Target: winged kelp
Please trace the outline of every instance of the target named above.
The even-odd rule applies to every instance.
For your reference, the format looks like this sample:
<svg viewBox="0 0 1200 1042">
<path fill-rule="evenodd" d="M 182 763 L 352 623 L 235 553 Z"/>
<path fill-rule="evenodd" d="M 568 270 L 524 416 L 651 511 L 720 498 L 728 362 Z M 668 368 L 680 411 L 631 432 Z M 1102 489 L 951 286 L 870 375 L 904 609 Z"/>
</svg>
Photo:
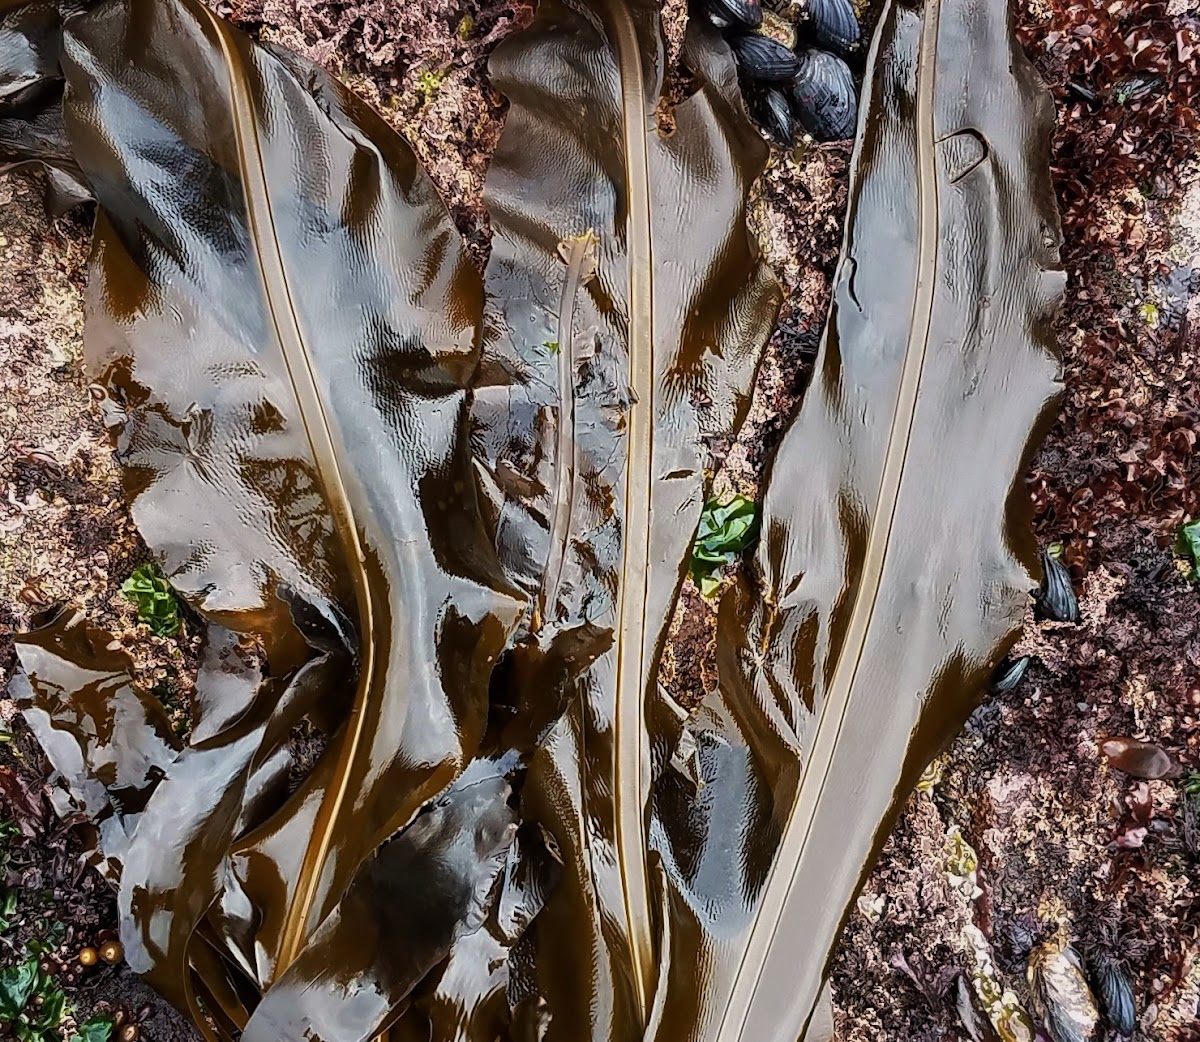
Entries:
<svg viewBox="0 0 1200 1042">
<path fill-rule="evenodd" d="M 706 438 L 728 434 L 745 413 L 752 376 L 775 317 L 779 292 L 746 227 L 746 197 L 768 150 L 741 108 L 732 56 L 711 25 L 690 22 L 682 55 L 695 89 L 672 113 L 674 132 L 660 133 L 654 116 L 669 92 L 660 6 L 655 0 L 542 1 L 531 27 L 502 44 L 491 60 L 491 81 L 510 101 L 510 112 L 484 189 L 495 237 L 485 281 L 499 333 L 485 354 L 473 415 L 500 556 L 534 605 L 506 682 L 533 701 L 536 662 L 570 629 L 585 624 L 613 633 L 613 646 L 580 675 L 566 717 L 534 759 L 522 793 L 523 809 L 553 831 L 563 858 L 563 875 L 532 927 L 532 991 L 547 1038 L 629 1039 L 642 1034 L 657 986 L 659 902 L 645 845 L 651 772 L 646 715 L 672 611 L 684 577 L 706 490 Z M 529 198 L 551 200 L 551 207 L 530 211 Z"/>
<path fill-rule="evenodd" d="M 59 214 L 89 196 L 79 168 L 72 157 L 63 122 L 62 105 L 63 82 L 58 62 L 63 18 L 87 7 L 87 0 L 0 0 L 0 173 L 34 162 L 44 167 L 47 177 L 47 199 L 51 210 Z"/>
<path fill-rule="evenodd" d="M 682 743 L 702 787 L 695 792 L 668 770 L 655 793 L 655 834 L 672 886 L 664 964 L 671 968 L 652 1033 L 657 1039 L 794 1039 L 805 1034 L 843 918 L 896 812 L 931 757 L 956 732 L 1014 638 L 1031 586 L 1030 506 L 1020 478 L 1036 432 L 1052 414 L 1058 387 L 1048 319 L 1062 287 L 1057 214 L 1047 171 L 1051 101 L 1009 32 L 1007 0 L 890 0 L 874 38 L 854 164 L 848 222 L 829 323 L 811 388 L 778 453 L 765 499 L 755 589 L 744 583 L 721 604 L 718 641 L 720 695 Z"/>
<path fill-rule="evenodd" d="M 432 1018 L 439 1037 L 478 1027 L 457 996 L 493 997 L 507 985 L 495 966 L 545 900 L 554 857 L 526 858 L 538 835 L 513 843 L 512 789 L 499 775 L 572 703 L 571 716 L 536 762 L 521 797 L 524 815 L 549 827 L 566 862 L 529 973 L 528 1024 L 551 1018 L 554 1031 L 640 1031 L 654 987 L 655 935 L 644 846 L 647 791 L 644 703 L 704 496 L 702 436 L 727 433 L 741 413 L 778 296 L 744 226 L 744 197 L 767 152 L 740 112 L 731 59 L 713 32 L 697 27 L 687 45 L 699 89 L 677 109 L 675 136 L 659 135 L 652 116 L 663 94 L 663 37 L 654 3 L 544 4 L 532 29 L 496 57 L 495 78 L 514 98 L 509 133 L 488 189 L 500 232 L 487 287 L 509 323 L 488 360 L 473 424 L 476 440 L 507 439 L 480 464 L 508 583 L 477 523 L 462 425 L 480 307 L 479 287 L 443 209 L 406 147 L 364 106 L 297 57 L 255 46 L 191 0 L 113 0 L 70 24 L 65 37 L 66 129 L 99 206 L 87 332 L 89 363 L 100 376 L 135 519 L 177 589 L 210 626 L 190 744 L 168 763 L 122 853 L 121 905 L 131 964 L 198 1017 L 197 997 L 224 1033 L 251 1038 L 370 1037 L 394 1017 L 425 972 L 442 963 L 398 1029 Z M 540 525 L 512 453 L 544 424 L 526 331 L 510 320 L 546 305 L 560 351 L 550 374 L 561 508 Z M 413 954 L 370 956 L 417 926 L 394 911 L 396 879 L 426 890 L 434 862 L 447 877 Z M 306 716 L 322 724 L 331 744 L 295 793 L 285 793 L 290 729 Z M 36 660 L 24 644 L 33 692 L 66 727 L 72 659 Z M 496 690 L 489 724 L 485 683 L 528 597 L 533 609 Z M 596 961 L 565 959 L 562 923 L 598 940 Z M 493 959 L 486 977 L 451 973 L 471 947 Z M 110 719 L 75 737 L 84 757 L 103 748 Z M 565 89 L 595 120 L 546 114 Z M 357 866 L 426 804 L 430 808 L 360 873 Z M 566 165 L 528 162 L 533 138 Z M 560 210 L 528 213 L 530 198 L 555 200 Z M 617 879 L 602 878 L 607 852 L 616 850 Z M 475 751 L 486 757 L 456 778 Z"/>
<path fill-rule="evenodd" d="M 136 520 L 178 589 L 209 624 L 191 740 L 129 789 L 88 790 L 115 828 L 130 960 L 171 997 L 247 1039 L 412 1037 L 775 1038 L 804 1032 L 841 919 L 890 815 L 1006 648 L 1027 581 L 1021 494 L 995 475 L 1016 472 L 1054 386 L 1043 341 L 1058 236 L 1045 169 L 1045 102 L 1006 33 L 1001 0 L 892 2 L 875 41 L 844 257 L 818 379 L 780 452 L 764 508 L 757 592 L 743 583 L 721 608 L 721 695 L 693 725 L 652 682 L 705 494 L 703 439 L 736 426 L 777 296 L 745 230 L 744 199 L 766 151 L 743 118 L 730 53 L 706 27 L 691 26 L 683 55 L 695 85 L 666 135 L 653 122 L 666 90 L 658 6 L 649 0 L 544 1 L 532 27 L 497 51 L 492 76 L 513 105 L 487 189 L 497 240 L 486 280 L 492 330 L 479 366 L 480 285 L 413 154 L 368 109 L 297 57 L 254 46 L 192 0 L 111 0 L 66 30 L 67 133 L 99 206 L 87 351 L 104 384 Z M 112 717 L 80 718 L 72 697 L 84 654 L 66 624 L 23 642 L 30 712 L 79 777 L 112 747 Z M 329 734 L 329 748 L 290 795 L 288 733 L 307 716 Z M 426 918 L 408 915 L 395 895 L 410 886 L 431 897 Z M 986 442 L 988 467 L 944 447 Z M 157 731 L 125 694 L 137 734 Z M 533 756 L 517 797 L 513 767 Z M 104 683 L 131 692 L 119 668 Z"/>
<path fill-rule="evenodd" d="M 246 985 L 266 988 L 292 963 L 347 890 L 361 862 L 449 786 L 478 749 L 488 719 L 488 678 L 524 603 L 501 576 L 473 509 L 464 438 L 466 387 L 477 365 L 482 287 L 444 207 L 407 146 L 371 110 L 306 62 L 250 43 L 198 3 L 128 0 L 70 20 L 64 36 L 65 122 L 75 157 L 98 203 L 85 339 L 88 363 L 104 391 L 134 519 L 171 581 L 193 607 L 237 645 L 213 683 L 253 672 L 256 644 L 262 653 L 263 683 L 241 685 L 234 703 L 202 685 L 192 739 L 153 790 L 124 855 L 120 902 L 129 961 L 178 1004 L 198 1014 L 189 971 L 214 942 Z M 330 745 L 295 793 L 282 792 L 289 732 L 306 716 L 325 728 Z M 203 997 L 208 1008 L 223 1008 L 214 975 L 206 975 Z M 230 999 L 226 1017 L 240 1029 L 245 1011 Z"/>
</svg>

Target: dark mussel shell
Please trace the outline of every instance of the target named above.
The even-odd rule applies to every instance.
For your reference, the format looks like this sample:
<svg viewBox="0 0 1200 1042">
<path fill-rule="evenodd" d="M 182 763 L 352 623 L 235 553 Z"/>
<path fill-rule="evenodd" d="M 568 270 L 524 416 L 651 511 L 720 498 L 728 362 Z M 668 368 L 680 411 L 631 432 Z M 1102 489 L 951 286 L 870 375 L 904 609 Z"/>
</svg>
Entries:
<svg viewBox="0 0 1200 1042">
<path fill-rule="evenodd" d="M 1041 556 L 1044 572 L 1043 581 L 1036 598 L 1037 605 L 1045 618 L 1055 622 L 1076 623 L 1079 619 L 1079 611 L 1078 602 L 1072 586 L 1069 574 L 1059 559 L 1048 552 L 1043 552 Z"/>
<path fill-rule="evenodd" d="M 1027 976 L 1032 1004 L 1053 1042 L 1096 1042 L 1099 1034 L 1099 1015 L 1093 994 L 1087 982 L 1079 956 L 1069 944 L 1053 940 L 1033 948 L 1027 966 Z"/>
<path fill-rule="evenodd" d="M 1118 961 L 1107 955 L 1095 955 L 1089 961 L 1092 972 L 1092 983 L 1094 992 L 1099 1001 L 1102 1013 L 1109 1025 L 1116 1034 L 1126 1038 L 1132 1036 L 1136 1027 L 1136 1007 L 1132 985 L 1128 976 Z"/>
<path fill-rule="evenodd" d="M 844 55 L 856 46 L 860 40 L 861 30 L 851 0 L 803 0 L 801 29 L 821 47 Z"/>
<path fill-rule="evenodd" d="M 749 92 L 748 101 L 750 112 L 771 140 L 782 147 L 789 148 L 795 143 L 795 122 L 789 100 L 783 92 L 773 86 Z"/>
<path fill-rule="evenodd" d="M 1015 689 L 1021 681 L 1031 662 L 1031 656 L 1024 656 L 1015 660 L 1003 662 L 993 675 L 991 686 L 992 694 L 1001 694 L 1009 692 Z"/>
<path fill-rule="evenodd" d="M 751 30 L 759 28 L 763 21 L 763 13 L 760 0 L 699 0 L 699 6 L 713 24 L 722 29 L 733 27 Z"/>
<path fill-rule="evenodd" d="M 769 37 L 753 34 L 736 36 L 730 42 L 742 74 L 748 79 L 771 83 L 786 83 L 795 77 L 799 69 L 799 59 L 788 47 Z"/>
<path fill-rule="evenodd" d="M 841 140 L 853 137 L 857 118 L 857 98 L 853 75 L 844 61 L 829 52 L 813 49 L 806 49 L 799 54 L 799 69 L 791 87 L 794 109 L 799 121 L 810 134 L 819 141 Z"/>
</svg>

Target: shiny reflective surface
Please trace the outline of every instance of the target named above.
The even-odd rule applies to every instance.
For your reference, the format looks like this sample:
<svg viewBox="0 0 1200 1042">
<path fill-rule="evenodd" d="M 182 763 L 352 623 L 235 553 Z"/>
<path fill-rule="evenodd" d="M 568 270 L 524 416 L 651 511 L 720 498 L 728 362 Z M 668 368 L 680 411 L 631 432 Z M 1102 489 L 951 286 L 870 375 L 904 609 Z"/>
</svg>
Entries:
<svg viewBox="0 0 1200 1042">
<path fill-rule="evenodd" d="M 63 19 L 85 8 L 90 0 L 0 0 L 0 173 L 34 162 L 44 168 L 47 175 L 47 201 L 51 211 L 58 214 L 90 196 L 85 180 L 72 155 L 62 116 L 63 81 L 59 64 Z"/>
<path fill-rule="evenodd" d="M 496 334 L 486 349 L 473 416 L 501 559 L 536 606 L 518 646 L 521 655 L 540 656 L 585 622 L 612 634 L 612 646 L 576 681 L 568 714 L 533 760 L 522 805 L 555 836 L 563 861 L 562 877 L 531 928 L 532 952 L 511 988 L 537 998 L 512 1028 L 518 1038 L 622 1040 L 639 1037 L 651 1013 L 662 964 L 661 887 L 646 837 L 652 762 L 646 714 L 669 621 L 680 588 L 707 487 L 705 438 L 729 432 L 743 417 L 753 373 L 774 319 L 779 293 L 744 224 L 747 190 L 766 160 L 766 148 L 742 112 L 732 56 L 715 31 L 698 18 L 691 21 L 683 59 L 695 73 L 698 91 L 676 109 L 674 134 L 659 134 L 653 117 L 663 90 L 665 44 L 654 0 L 587 4 L 545 0 L 531 28 L 503 43 L 491 61 L 492 81 L 512 104 L 484 192 L 495 235 L 486 281 Z"/>
<path fill-rule="evenodd" d="M 182 747 L 106 638 L 68 615 L 21 641 L 17 697 L 62 777 L 62 799 L 97 822 L 101 868 L 117 878 L 127 958 L 212 1038 L 328 1042 L 781 1040 L 828 1037 L 825 968 L 843 917 L 903 797 L 963 719 L 1010 644 L 1031 582 L 1028 507 L 1016 476 L 1056 393 L 1047 319 L 1061 285 L 1047 158 L 1049 105 L 1007 32 L 1004 0 L 892 0 L 871 55 L 843 261 L 817 377 L 773 468 L 754 576 L 722 604 L 718 645 L 721 690 L 690 720 L 655 681 L 707 486 L 707 441 L 737 428 L 779 297 L 745 227 L 746 196 L 767 155 L 741 104 L 732 54 L 704 19 L 692 20 L 683 50 L 695 89 L 659 132 L 665 45 L 655 0 L 544 0 L 532 25 L 496 50 L 491 76 L 512 106 L 486 188 L 496 242 L 483 280 L 466 262 L 453 224 L 407 146 L 369 109 L 300 58 L 254 45 L 194 0 L 109 0 L 61 29 L 55 7 L 0 5 L 0 120 L 10 118 L 5 83 L 68 84 L 62 134 L 99 209 L 85 339 L 139 528 L 206 631 L 190 738 Z M 307 720 L 328 740 L 315 764 L 293 764 L 292 730 Z M 16 160 L 45 159 L 23 137 L 28 115 L 8 136 Z"/>
<path fill-rule="evenodd" d="M 478 750 L 488 723 L 488 678 L 525 602 L 504 580 L 477 519 L 463 439 L 468 384 L 477 365 L 482 289 L 444 207 L 409 150 L 376 114 L 300 59 L 254 46 L 196 2 L 107 2 L 68 24 L 62 61 L 69 92 L 64 120 L 78 161 L 99 204 L 85 335 L 88 367 L 102 385 L 135 521 L 174 585 L 211 624 L 191 743 L 166 767 L 122 856 L 122 930 L 130 964 L 182 1008 L 223 1009 L 221 1024 L 241 1028 L 257 991 L 316 960 L 337 964 L 337 932 L 317 928 L 344 904 L 361 863 L 455 779 Z M 329 745 L 297 791 L 286 793 L 287 737 L 305 716 L 327 729 Z M 469 823 L 437 832 L 422 849 L 443 863 L 447 887 L 473 866 L 459 853 Z M 381 1000 L 385 1013 L 403 996 L 388 993 Z"/>
<path fill-rule="evenodd" d="M 895 815 L 930 758 L 956 733 L 1016 634 L 1036 565 L 1022 476 L 1032 434 L 1051 418 L 1059 383 L 1048 320 L 1063 286 L 1057 216 L 1047 167 L 1052 104 L 1008 31 L 1006 0 L 893 0 L 882 17 L 872 53 L 857 146 L 844 251 L 816 377 L 776 459 L 764 508 L 756 587 L 745 586 L 721 604 L 718 644 L 721 694 L 690 730 L 704 787 L 662 774 L 657 796 L 672 912 L 669 977 L 656 1039 L 796 1040 L 810 1021 L 841 923 Z M 697 823 L 681 829 L 682 804 Z"/>
</svg>

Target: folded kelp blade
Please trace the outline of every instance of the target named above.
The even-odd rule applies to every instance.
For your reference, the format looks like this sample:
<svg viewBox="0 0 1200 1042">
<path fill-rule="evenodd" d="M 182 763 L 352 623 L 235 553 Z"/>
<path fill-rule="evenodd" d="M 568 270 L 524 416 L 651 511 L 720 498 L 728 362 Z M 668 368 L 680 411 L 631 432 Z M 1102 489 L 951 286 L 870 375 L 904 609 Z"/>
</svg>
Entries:
<svg viewBox="0 0 1200 1042">
<path fill-rule="evenodd" d="M 312 941 L 266 995 L 242 1034 L 242 1042 L 278 1042 L 285 1039 L 321 1039 L 327 1042 L 369 1042 L 393 1016 L 398 996 L 408 995 L 451 952 L 456 940 L 479 934 L 492 939 L 485 927 L 497 881 L 514 846 L 516 814 L 508 802 L 512 786 L 494 766 L 477 760 L 449 792 L 418 817 L 398 838 L 386 845 L 357 878 L 335 910 L 322 922 Z M 488 979 L 490 966 L 469 966 L 471 980 Z M 508 950 L 501 943 L 491 953 L 503 963 Z M 467 943 L 468 955 L 484 955 L 478 944 Z"/>
<path fill-rule="evenodd" d="M 174 585 L 202 615 L 261 642 L 268 672 L 282 690 L 257 693 L 243 715 L 211 727 L 200 747 L 212 766 L 172 785 L 171 773 L 149 801 L 127 855 L 122 901 L 130 962 L 179 1004 L 193 1004 L 186 965 L 202 916 L 251 982 L 265 988 L 294 958 L 341 897 L 362 861 L 454 779 L 474 753 L 487 721 L 487 677 L 522 609 L 522 599 L 502 579 L 470 498 L 463 433 L 466 387 L 476 367 L 481 286 L 444 207 L 408 148 L 377 115 L 305 61 L 254 45 L 193 0 L 114 0 L 70 22 L 65 34 L 66 124 L 77 159 L 99 204 L 85 335 L 88 363 L 104 388 L 133 517 Z M 293 724 L 306 715 L 330 732 L 329 746 L 285 806 L 246 805 L 256 771 L 276 763 Z M 151 812 L 157 823 L 136 851 Z"/>
<path fill-rule="evenodd" d="M 81 615 L 67 610 L 46 627 L 18 639 L 16 647 L 22 670 L 12 681 L 9 691 L 54 767 L 53 788 L 56 810 L 82 812 L 98 833 L 98 866 L 108 878 L 116 879 L 140 816 L 155 788 L 179 754 L 179 743 L 160 703 L 134 686 L 130 660 L 125 652 L 109 650 L 112 635 L 87 625 Z"/>
<path fill-rule="evenodd" d="M 843 918 L 893 819 L 927 762 L 958 730 L 1014 636 L 1028 597 L 1034 552 L 1021 473 L 1037 432 L 1050 417 L 1058 387 L 1048 318 L 1062 287 L 1057 219 L 1048 170 L 1049 100 L 1009 33 L 1007 0 L 893 0 L 882 17 L 872 52 L 843 253 L 830 320 L 813 384 L 773 464 L 756 562 L 761 592 L 741 587 L 721 605 L 718 640 L 721 697 L 685 736 L 702 786 L 689 796 L 679 775 L 665 771 L 656 792 L 654 837 L 671 880 L 669 980 L 652 1033 L 656 1039 L 794 1040 L 805 1034 Z"/>
<path fill-rule="evenodd" d="M 702 19 L 692 19 L 682 54 L 697 89 L 673 110 L 674 133 L 660 133 L 654 117 L 664 93 L 665 59 L 659 5 L 655 0 L 543 1 L 531 27 L 498 47 L 491 64 L 492 83 L 510 100 L 510 112 L 485 188 L 495 239 L 486 279 L 499 333 L 486 350 L 473 416 L 500 556 L 535 606 L 505 683 L 534 697 L 533 664 L 583 620 L 613 636 L 613 647 L 580 677 L 572 709 L 534 761 L 522 792 L 522 807 L 552 832 L 563 855 L 563 875 L 531 929 L 533 960 L 512 989 L 527 998 L 517 1037 L 624 1039 L 640 1037 L 658 986 L 658 905 L 645 846 L 650 781 L 646 707 L 705 496 L 706 438 L 728 435 L 744 414 L 755 367 L 774 320 L 779 294 L 745 227 L 746 195 L 765 162 L 767 149 L 745 116 L 729 49 Z M 531 211 L 530 198 L 549 200 L 549 208 Z"/>
<path fill-rule="evenodd" d="M 351 1042 L 373 1038 L 405 996 L 439 963 L 467 964 L 467 977 L 495 984 L 509 947 L 519 940 L 554 872 L 535 835 L 518 844 L 505 762 L 476 761 L 449 789 L 368 864 L 304 950 L 252 1015 L 240 992 L 247 982 L 220 955 L 221 946 L 208 929 L 189 953 L 206 1014 L 228 1035 L 241 1030 L 243 1039 L 321 1039 Z M 191 745 L 181 750 L 159 703 L 136 688 L 128 654 L 111 650 L 112 635 L 86 625 L 79 614 L 66 612 L 48 626 L 20 639 L 17 646 L 23 671 L 12 683 L 13 696 L 54 764 L 68 810 L 82 812 L 96 825 L 109 875 L 118 880 L 124 870 L 145 881 L 148 873 L 137 865 L 138 843 L 144 848 L 165 788 L 176 787 L 170 807 L 186 816 L 192 801 L 178 786 L 188 775 L 203 806 L 202 785 L 212 783 L 212 752 L 200 736 L 211 725 L 243 713 L 262 686 L 252 649 L 223 627 L 211 626 L 196 683 L 203 714 L 193 729 Z M 170 863 L 175 854 L 166 835 L 158 859 Z M 232 758 L 218 746 L 220 759 Z"/>
<path fill-rule="evenodd" d="M 87 0 L 0 0 L 0 173 L 34 162 L 44 167 L 48 178 L 48 202 L 52 211 L 59 214 L 90 195 L 80 171 L 71 154 L 62 115 L 63 80 L 59 62 L 63 19 L 87 7 Z"/>
</svg>

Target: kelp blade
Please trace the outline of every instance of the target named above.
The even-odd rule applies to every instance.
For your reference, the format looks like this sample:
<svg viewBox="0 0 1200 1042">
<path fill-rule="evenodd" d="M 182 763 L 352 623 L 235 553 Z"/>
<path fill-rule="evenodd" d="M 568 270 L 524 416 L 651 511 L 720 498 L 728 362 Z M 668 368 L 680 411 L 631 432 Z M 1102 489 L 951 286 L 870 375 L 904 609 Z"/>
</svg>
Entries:
<svg viewBox="0 0 1200 1042">
<path fill-rule="evenodd" d="M 125 856 L 122 926 L 130 962 L 179 1005 L 195 1007 L 189 963 L 209 965 L 213 941 L 252 989 L 269 987 L 339 901 L 365 858 L 451 783 L 475 753 L 486 727 L 488 675 L 524 605 L 501 576 L 470 496 L 463 419 L 477 358 L 482 289 L 446 210 L 407 146 L 375 113 L 304 60 L 256 46 L 193 0 L 110 0 L 66 26 L 63 65 L 68 85 L 65 123 L 76 158 L 99 205 L 85 331 L 87 363 L 102 386 L 134 519 L 174 585 L 203 618 L 261 646 L 271 683 L 251 683 L 237 709 L 202 700 L 193 738 L 150 797 Z M 292 727 L 307 717 L 326 729 L 329 746 L 291 797 L 277 785 Z"/>
<path fill-rule="evenodd" d="M 583 622 L 607 632 L 612 647 L 578 678 L 568 714 L 533 761 L 522 792 L 523 808 L 552 832 L 563 857 L 563 874 L 531 929 L 533 955 L 512 989 L 525 996 L 528 1018 L 513 1029 L 551 1039 L 627 1039 L 643 1033 L 660 973 L 656 882 L 646 844 L 651 754 L 646 708 L 706 491 L 707 438 L 728 435 L 745 413 L 753 374 L 775 316 L 779 295 L 744 223 L 747 190 L 764 165 L 767 149 L 742 112 L 732 58 L 716 31 L 697 22 L 690 27 L 684 58 L 695 75 L 695 92 L 674 110 L 675 133 L 660 134 L 654 116 L 664 91 L 665 49 L 659 4 L 652 0 L 544 1 L 529 29 L 507 40 L 493 56 L 490 74 L 511 107 L 484 193 L 495 235 L 485 282 L 498 331 L 485 353 L 473 416 L 500 557 L 533 604 L 506 683 L 530 699 L 542 659 Z"/>
<path fill-rule="evenodd" d="M 88 198 L 90 193 L 72 155 L 62 118 L 63 77 L 59 64 L 63 19 L 89 6 L 86 0 L 0 0 L 0 173 L 34 163 L 44 168 L 48 179 L 47 200 L 51 211 L 57 214 Z"/>
<path fill-rule="evenodd" d="M 742 586 L 722 602 L 718 638 L 721 696 L 686 733 L 703 785 L 697 792 L 665 770 L 656 794 L 655 833 L 671 883 L 670 978 L 652 1034 L 656 1039 L 782 1040 L 801 1038 L 811 1018 L 844 916 L 896 814 L 930 758 L 957 732 L 1014 636 L 1028 599 L 1034 555 L 1022 474 L 1031 446 L 1051 415 L 1058 388 L 1049 322 L 1062 285 L 1057 215 L 1048 171 L 1049 99 L 1008 31 L 1008 0 L 892 0 L 883 15 L 872 50 L 845 240 L 832 311 L 813 383 L 773 465 L 755 566 L 760 590 Z"/>
</svg>

